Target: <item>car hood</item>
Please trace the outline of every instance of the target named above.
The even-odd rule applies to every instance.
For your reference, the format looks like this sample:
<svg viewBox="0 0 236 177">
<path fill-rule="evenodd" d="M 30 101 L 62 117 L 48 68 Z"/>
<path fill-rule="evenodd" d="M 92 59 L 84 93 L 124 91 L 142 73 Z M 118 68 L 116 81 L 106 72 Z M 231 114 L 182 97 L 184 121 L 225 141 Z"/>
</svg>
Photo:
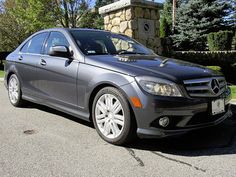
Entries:
<svg viewBox="0 0 236 177">
<path fill-rule="evenodd" d="M 177 82 L 182 82 L 183 80 L 190 79 L 201 78 L 205 77 L 220 76 L 221 74 L 200 65 L 169 58 L 167 58 L 155 55 L 150 56 L 138 55 L 131 55 L 119 56 L 105 55 L 97 56 L 90 56 L 86 58 L 86 63 L 93 65 L 111 70 L 122 73 L 134 76 L 152 76 L 170 80 Z"/>
</svg>

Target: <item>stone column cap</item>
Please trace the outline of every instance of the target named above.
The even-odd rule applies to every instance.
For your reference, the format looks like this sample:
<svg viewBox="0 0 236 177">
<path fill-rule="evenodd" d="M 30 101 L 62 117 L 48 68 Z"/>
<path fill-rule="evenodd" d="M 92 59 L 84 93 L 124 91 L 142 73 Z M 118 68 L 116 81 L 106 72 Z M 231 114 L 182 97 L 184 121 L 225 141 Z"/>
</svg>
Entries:
<svg viewBox="0 0 236 177">
<path fill-rule="evenodd" d="M 99 14 L 104 14 L 121 9 L 122 9 L 126 7 L 133 6 L 138 6 L 147 8 L 156 9 L 161 9 L 163 8 L 163 4 L 162 3 L 158 3 L 153 1 L 143 0 L 120 0 L 115 2 L 99 8 Z"/>
</svg>

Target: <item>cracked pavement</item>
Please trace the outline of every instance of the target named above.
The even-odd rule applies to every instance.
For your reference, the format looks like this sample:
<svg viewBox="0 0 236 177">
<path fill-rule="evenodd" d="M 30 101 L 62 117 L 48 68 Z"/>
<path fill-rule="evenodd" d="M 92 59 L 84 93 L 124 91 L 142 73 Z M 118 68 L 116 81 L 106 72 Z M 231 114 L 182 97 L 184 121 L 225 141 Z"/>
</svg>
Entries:
<svg viewBox="0 0 236 177">
<path fill-rule="evenodd" d="M 215 127 L 195 131 L 182 136 L 163 139 L 139 140 L 125 147 L 120 147 L 108 144 L 100 138 L 91 124 L 55 110 L 41 106 L 33 104 L 25 108 L 15 108 L 10 105 L 7 96 L 7 92 L 2 82 L 0 82 L 0 177 L 7 177 L 83 177 L 103 176 L 126 177 L 159 177 L 180 177 L 187 176 L 228 177 L 235 176 L 236 172 L 235 163 L 236 165 L 236 116 Z"/>
</svg>

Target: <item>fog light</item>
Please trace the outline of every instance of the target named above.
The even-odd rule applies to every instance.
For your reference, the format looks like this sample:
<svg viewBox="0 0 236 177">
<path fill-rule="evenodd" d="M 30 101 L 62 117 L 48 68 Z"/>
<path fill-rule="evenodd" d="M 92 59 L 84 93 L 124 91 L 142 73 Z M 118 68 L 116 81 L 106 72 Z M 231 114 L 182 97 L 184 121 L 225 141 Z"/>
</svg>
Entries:
<svg viewBox="0 0 236 177">
<path fill-rule="evenodd" d="M 170 121 L 168 117 L 163 117 L 159 119 L 159 125 L 163 127 L 167 127 L 168 126 Z"/>
</svg>

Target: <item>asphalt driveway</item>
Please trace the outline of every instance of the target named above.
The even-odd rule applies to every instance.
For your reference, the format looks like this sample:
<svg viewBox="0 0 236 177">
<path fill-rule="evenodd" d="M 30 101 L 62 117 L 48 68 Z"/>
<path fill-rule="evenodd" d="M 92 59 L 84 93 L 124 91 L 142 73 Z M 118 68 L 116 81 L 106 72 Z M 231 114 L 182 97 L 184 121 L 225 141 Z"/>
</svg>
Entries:
<svg viewBox="0 0 236 177">
<path fill-rule="evenodd" d="M 235 136 L 236 132 L 236 118 L 229 119 L 219 126 L 213 128 L 195 131 L 184 136 L 161 140 L 140 140 L 126 147 L 120 147 L 111 145 L 100 139 L 92 125 L 73 117 L 43 106 L 32 104 L 25 108 L 15 108 L 9 103 L 3 82 L 0 82 L 0 177 L 57 177 L 61 176 L 66 177 L 91 177 L 95 176 L 108 177 L 146 177 L 166 177 L 200 176 L 215 177 L 236 177 L 236 140 Z"/>
</svg>

